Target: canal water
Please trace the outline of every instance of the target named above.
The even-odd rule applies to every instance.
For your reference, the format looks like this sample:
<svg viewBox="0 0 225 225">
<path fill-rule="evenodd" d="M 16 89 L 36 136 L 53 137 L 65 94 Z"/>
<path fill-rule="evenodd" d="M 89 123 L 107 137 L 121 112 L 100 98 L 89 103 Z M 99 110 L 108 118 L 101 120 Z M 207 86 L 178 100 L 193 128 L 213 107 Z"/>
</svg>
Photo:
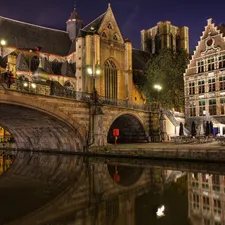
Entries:
<svg viewBox="0 0 225 225">
<path fill-rule="evenodd" d="M 0 225 L 33 225 L 37 224 L 48 225 L 161 225 L 225 225 L 224 204 L 225 179 L 223 166 L 208 164 L 196 165 L 189 163 L 131 160 L 127 159 L 79 157 L 71 155 L 49 154 L 26 152 L 12 152 L 0 151 Z"/>
</svg>

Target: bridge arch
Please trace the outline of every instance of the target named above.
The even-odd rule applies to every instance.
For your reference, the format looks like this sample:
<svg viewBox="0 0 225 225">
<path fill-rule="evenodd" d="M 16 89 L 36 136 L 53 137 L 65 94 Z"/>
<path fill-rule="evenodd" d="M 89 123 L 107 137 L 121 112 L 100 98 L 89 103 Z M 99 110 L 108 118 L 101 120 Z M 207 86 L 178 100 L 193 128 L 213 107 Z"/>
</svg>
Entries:
<svg viewBox="0 0 225 225">
<path fill-rule="evenodd" d="M 5 94 L 1 93 L 0 96 L 0 125 L 11 133 L 16 143 L 16 147 L 22 149 L 33 149 L 40 150 L 45 149 L 49 150 L 76 151 L 82 150 L 84 145 L 84 140 L 86 129 L 74 119 L 69 114 L 67 111 L 63 111 L 55 101 L 51 103 L 49 98 L 44 99 L 42 98 L 31 96 L 21 93 L 7 92 Z"/>
<path fill-rule="evenodd" d="M 132 113 L 123 113 L 113 119 L 107 130 L 108 131 L 107 138 L 107 142 L 110 143 L 114 143 L 113 130 L 114 129 L 119 129 L 119 136 L 117 142 L 120 143 L 130 143 L 145 142 L 146 140 L 146 133 L 142 120 L 136 115 Z"/>
</svg>

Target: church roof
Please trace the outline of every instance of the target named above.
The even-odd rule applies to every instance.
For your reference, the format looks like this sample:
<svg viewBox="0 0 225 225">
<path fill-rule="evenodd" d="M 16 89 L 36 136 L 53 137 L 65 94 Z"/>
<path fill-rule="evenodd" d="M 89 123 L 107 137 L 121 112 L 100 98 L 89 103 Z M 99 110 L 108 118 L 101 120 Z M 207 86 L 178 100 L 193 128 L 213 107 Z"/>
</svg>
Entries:
<svg viewBox="0 0 225 225">
<path fill-rule="evenodd" d="M 150 58 L 150 54 L 147 52 L 136 49 L 132 49 L 132 58 L 133 70 L 144 70 L 145 66 L 145 65 L 149 59 Z"/>
<path fill-rule="evenodd" d="M 41 52 L 45 52 L 57 55 L 67 55 L 71 46 L 71 41 L 67 32 L 59 30 L 43 27 L 23 22 L 18 21 L 4 17 L 0 17 L 0 37 L 5 39 L 7 42 L 7 46 L 18 48 L 28 49 L 32 49 L 38 46 L 41 47 Z"/>
<path fill-rule="evenodd" d="M 76 7 L 73 12 L 71 14 L 69 20 L 78 19 L 80 19 L 79 15 L 76 9 Z"/>
<path fill-rule="evenodd" d="M 97 30 L 99 29 L 104 17 L 106 13 L 106 12 L 104 13 L 90 23 L 83 28 L 82 29 L 82 30 L 87 32 L 91 31 L 91 27 L 93 27 L 95 31 L 99 31 Z"/>
</svg>

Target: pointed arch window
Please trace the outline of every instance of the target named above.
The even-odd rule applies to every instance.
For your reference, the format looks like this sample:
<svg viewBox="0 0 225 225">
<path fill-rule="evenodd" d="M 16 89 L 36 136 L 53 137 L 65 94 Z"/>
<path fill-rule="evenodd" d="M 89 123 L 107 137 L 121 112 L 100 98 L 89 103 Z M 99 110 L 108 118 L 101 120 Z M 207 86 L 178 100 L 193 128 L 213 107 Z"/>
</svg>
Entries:
<svg viewBox="0 0 225 225">
<path fill-rule="evenodd" d="M 105 87 L 105 97 L 109 99 L 117 99 L 117 94 L 118 84 L 117 86 L 118 80 L 118 72 L 115 63 L 111 60 L 107 60 L 104 65 L 104 69 Z"/>
<path fill-rule="evenodd" d="M 33 71 L 34 71 L 38 68 L 39 64 L 39 60 L 38 56 L 33 56 L 31 59 L 30 66 L 30 70 Z"/>
<path fill-rule="evenodd" d="M 51 64 L 53 72 L 54 72 L 54 74 L 60 75 L 61 73 L 61 69 L 62 63 L 59 63 L 57 59 L 53 60 Z"/>
<path fill-rule="evenodd" d="M 107 29 L 113 29 L 111 23 L 109 23 L 107 27 L 109 28 Z"/>
</svg>

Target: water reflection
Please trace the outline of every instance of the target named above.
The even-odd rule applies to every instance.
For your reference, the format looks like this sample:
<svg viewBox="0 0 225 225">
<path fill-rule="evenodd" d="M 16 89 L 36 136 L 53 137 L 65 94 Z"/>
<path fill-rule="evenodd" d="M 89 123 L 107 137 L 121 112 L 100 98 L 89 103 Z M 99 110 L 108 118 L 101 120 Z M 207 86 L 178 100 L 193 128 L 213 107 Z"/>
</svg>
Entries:
<svg viewBox="0 0 225 225">
<path fill-rule="evenodd" d="M 1 213 L 0 224 L 15 225 L 21 224 L 26 225 L 36 224 L 47 225 L 136 225 L 147 225 L 151 224 L 160 225 L 199 225 L 203 224 L 218 225 L 224 222 L 223 208 L 224 184 L 224 176 L 215 174 L 215 167 L 212 172 L 205 174 L 193 172 L 189 164 L 185 168 L 183 163 L 183 171 L 177 171 L 177 166 L 155 166 L 153 162 L 136 161 L 132 163 L 128 161 L 118 161 L 110 159 L 104 159 L 88 158 L 60 155 L 14 152 L 15 153 L 0 152 L 1 156 L 0 197 L 1 201 L 0 208 Z M 158 212 L 163 209 L 163 213 Z"/>
</svg>

